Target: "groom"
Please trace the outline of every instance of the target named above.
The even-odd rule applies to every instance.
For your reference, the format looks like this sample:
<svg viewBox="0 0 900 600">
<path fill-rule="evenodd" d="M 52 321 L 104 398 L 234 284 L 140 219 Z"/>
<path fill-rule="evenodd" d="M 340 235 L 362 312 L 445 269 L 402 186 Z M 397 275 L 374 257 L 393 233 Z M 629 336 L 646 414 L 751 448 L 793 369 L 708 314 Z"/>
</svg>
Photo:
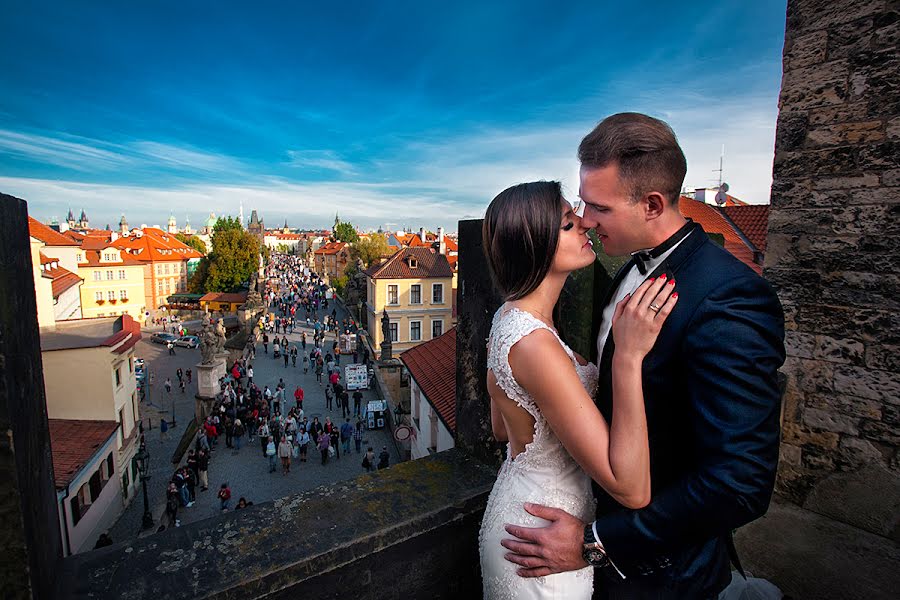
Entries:
<svg viewBox="0 0 900 600">
<path fill-rule="evenodd" d="M 586 524 L 560 509 L 526 504 L 528 512 L 551 522 L 546 528 L 505 527 L 514 539 L 503 540 L 508 560 L 520 565 L 519 575 L 531 578 L 595 565 L 595 599 L 643 598 L 712 599 L 730 582 L 730 561 L 737 563 L 731 531 L 765 514 L 774 485 L 779 443 L 780 394 L 776 374 L 784 359 L 784 317 L 779 301 L 767 282 L 711 240 L 699 225 L 682 217 L 677 204 L 687 165 L 672 129 L 662 121 L 633 112 L 608 117 L 583 139 L 579 148 L 581 212 L 584 226 L 594 229 L 608 255 L 633 257 L 615 276 L 603 303 L 594 307 L 600 379 L 596 402 L 608 421 L 613 418 L 611 365 L 615 342 L 611 334 L 611 318 L 616 304 L 649 277 L 675 278 L 680 300 L 663 327 L 653 351 L 644 359 L 643 380 L 651 458 L 652 500 L 645 508 L 628 511 L 595 485 L 596 521 Z"/>
</svg>

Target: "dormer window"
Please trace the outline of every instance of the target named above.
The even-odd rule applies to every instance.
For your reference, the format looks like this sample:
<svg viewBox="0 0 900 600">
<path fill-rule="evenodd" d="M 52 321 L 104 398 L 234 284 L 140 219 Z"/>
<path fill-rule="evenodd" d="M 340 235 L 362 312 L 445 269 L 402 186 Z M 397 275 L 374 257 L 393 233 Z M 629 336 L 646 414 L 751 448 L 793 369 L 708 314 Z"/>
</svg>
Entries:
<svg viewBox="0 0 900 600">
<path fill-rule="evenodd" d="M 417 259 L 411 256 L 408 260 L 408 264 L 410 269 L 416 269 L 418 265 Z"/>
</svg>

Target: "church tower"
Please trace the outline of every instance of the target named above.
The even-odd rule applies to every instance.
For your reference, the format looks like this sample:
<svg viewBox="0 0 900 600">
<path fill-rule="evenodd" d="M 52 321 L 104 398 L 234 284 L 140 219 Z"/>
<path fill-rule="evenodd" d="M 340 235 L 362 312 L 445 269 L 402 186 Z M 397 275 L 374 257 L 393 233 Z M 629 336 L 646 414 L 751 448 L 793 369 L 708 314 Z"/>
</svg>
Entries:
<svg viewBox="0 0 900 600">
<path fill-rule="evenodd" d="M 176 219 L 172 213 L 168 219 L 167 232 L 170 234 L 174 234 L 178 233 Z"/>
<path fill-rule="evenodd" d="M 128 224 L 124 214 L 124 212 L 121 216 L 119 224 L 119 230 L 122 235 L 128 234 L 129 230 Z"/>
</svg>

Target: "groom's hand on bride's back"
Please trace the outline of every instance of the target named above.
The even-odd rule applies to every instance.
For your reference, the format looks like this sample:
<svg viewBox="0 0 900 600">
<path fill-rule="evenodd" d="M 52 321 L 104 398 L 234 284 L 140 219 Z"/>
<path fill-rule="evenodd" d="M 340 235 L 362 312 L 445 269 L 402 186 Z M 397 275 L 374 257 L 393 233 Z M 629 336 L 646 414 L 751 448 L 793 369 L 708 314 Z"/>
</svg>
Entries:
<svg viewBox="0 0 900 600">
<path fill-rule="evenodd" d="M 500 543 L 511 552 L 505 555 L 507 560 L 520 566 L 518 574 L 524 577 L 538 577 L 585 568 L 587 564 L 582 557 L 582 548 L 585 523 L 572 515 L 560 509 L 547 507 L 542 505 L 526 503 L 524 507 L 527 512 L 551 523 L 544 527 L 532 528 L 508 524 L 504 527 L 508 533 L 518 539 L 504 539 Z"/>
</svg>

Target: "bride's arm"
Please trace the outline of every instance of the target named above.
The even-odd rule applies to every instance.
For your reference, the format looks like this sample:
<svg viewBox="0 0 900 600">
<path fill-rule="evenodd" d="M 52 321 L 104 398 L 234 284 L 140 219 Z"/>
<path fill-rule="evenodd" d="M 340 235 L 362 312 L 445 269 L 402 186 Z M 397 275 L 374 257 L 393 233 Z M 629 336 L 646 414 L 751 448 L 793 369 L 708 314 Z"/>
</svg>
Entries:
<svg viewBox="0 0 900 600">
<path fill-rule="evenodd" d="M 546 330 L 538 330 L 520 340 L 510 351 L 509 361 L 514 375 L 521 385 L 534 398 L 553 431 L 573 457 L 592 478 L 622 505 L 631 508 L 640 508 L 650 503 L 651 491 L 648 438 L 642 386 L 642 361 L 655 342 L 661 327 L 677 300 L 673 286 L 651 280 L 641 285 L 632 297 L 627 297 L 617 306 L 613 319 L 613 329 L 616 345 L 612 368 L 613 386 L 613 416 L 611 425 L 607 423 L 582 385 L 572 361 L 552 333 Z M 651 305 L 661 307 L 658 311 L 650 309 Z"/>
<path fill-rule="evenodd" d="M 589 476 L 621 504 L 629 508 L 641 508 L 650 502 L 649 452 L 640 378 L 640 366 L 627 363 L 614 370 L 614 376 L 626 389 L 625 396 L 616 400 L 612 428 L 607 423 L 584 388 L 570 358 L 550 331 L 537 330 L 514 345 L 509 355 L 509 361 L 516 379 L 535 401 L 555 434 L 570 454 Z"/>
</svg>

